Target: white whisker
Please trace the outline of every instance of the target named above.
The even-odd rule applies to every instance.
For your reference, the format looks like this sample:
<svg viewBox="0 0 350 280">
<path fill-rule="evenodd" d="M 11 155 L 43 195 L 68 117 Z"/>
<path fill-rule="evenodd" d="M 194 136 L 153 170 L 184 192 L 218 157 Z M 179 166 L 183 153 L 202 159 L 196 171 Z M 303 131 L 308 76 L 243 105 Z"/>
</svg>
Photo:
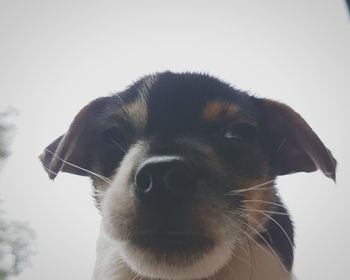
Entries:
<svg viewBox="0 0 350 280">
<path fill-rule="evenodd" d="M 261 189 L 261 187 L 265 186 L 274 182 L 274 180 L 270 180 L 260 184 L 247 188 L 235 190 L 233 190 L 227 193 L 227 195 L 231 195 L 229 194 L 235 195 L 241 193 L 258 189 Z M 265 189 L 269 189 L 271 188 L 267 188 Z"/>
<path fill-rule="evenodd" d="M 118 148 L 124 152 L 125 155 L 127 153 L 125 149 L 117 142 L 114 140 L 112 140 L 112 144 L 113 142 Z"/>
<path fill-rule="evenodd" d="M 289 214 L 287 213 L 280 212 L 268 210 L 263 210 L 262 212 L 265 212 L 266 213 L 280 215 L 289 216 Z M 246 208 L 244 209 L 248 211 L 248 212 L 250 211 L 257 212 L 261 212 L 261 211 L 261 210 L 250 208 Z"/>
<path fill-rule="evenodd" d="M 238 259 L 245 263 L 249 266 L 251 267 L 251 269 L 255 270 L 255 269 L 249 261 L 248 261 L 242 257 L 241 257 L 238 255 L 233 254 L 233 257 Z M 248 252 L 249 251 L 245 252 L 248 256 Z"/>
<path fill-rule="evenodd" d="M 252 265 L 252 269 L 250 271 L 250 280 L 252 280 L 254 276 L 256 268 L 256 261 L 255 254 L 252 250 L 250 241 L 248 239 L 247 241 L 248 245 L 250 254 L 250 257 Z"/>
<path fill-rule="evenodd" d="M 278 255 L 272 247 L 262 235 L 253 227 L 248 224 L 247 223 L 248 227 L 249 227 L 254 231 L 262 238 L 265 243 L 269 248 L 275 257 L 272 258 L 278 261 L 283 269 L 287 272 L 288 272 L 285 267 Z M 267 250 L 263 250 L 266 252 L 271 256 L 268 251 Z M 257 242 L 254 238 L 255 243 L 258 244 L 259 244 L 258 241 Z M 262 245 L 260 248 L 265 249 Z"/>
<path fill-rule="evenodd" d="M 271 246 L 267 241 L 262 235 L 259 231 L 258 231 L 252 226 L 247 223 L 244 223 L 243 221 L 244 226 L 245 225 L 261 238 L 269 248 L 272 252 L 272 253 L 276 254 L 272 247 Z M 265 248 L 261 245 L 253 238 L 253 239 L 256 243 L 260 245 L 259 247 L 261 248 L 274 259 L 276 259 L 276 256 L 274 256 L 269 252 L 268 252 L 266 248 Z M 278 259 L 278 256 L 277 257 Z"/>
<path fill-rule="evenodd" d="M 274 258 L 272 259 L 277 259 L 278 261 L 281 265 L 285 271 L 287 271 L 285 267 L 278 256 L 278 255 L 272 247 L 267 241 L 261 234 L 260 232 L 256 230 L 253 226 L 249 225 L 249 224 L 242 221 L 241 222 L 241 223 L 249 228 L 260 237 L 269 248 L 274 255 L 276 257 L 271 256 L 267 250 L 262 246 L 258 246 L 262 249 L 272 257 Z M 257 245 L 260 245 L 254 238 L 249 235 Z M 251 218 L 254 218 L 248 214 Z M 271 241 L 271 236 L 269 236 L 269 237 Z M 265 232 L 267 232 L 266 229 Z M 264 212 L 263 214 L 265 215 Z M 248 232 L 243 232 L 246 233 Z"/>
<path fill-rule="evenodd" d="M 139 277 L 141 276 L 137 273 L 135 272 L 134 271 L 135 275 L 131 280 L 135 280 Z M 140 279 L 141 279 L 141 278 L 140 277 Z"/>
<path fill-rule="evenodd" d="M 257 246 L 267 254 L 273 259 L 275 260 L 276 258 L 273 254 L 268 251 L 267 248 L 266 248 L 260 244 L 259 243 L 255 238 L 251 236 L 248 232 L 244 232 L 248 238 L 254 242 Z M 268 245 L 267 241 L 264 239 L 262 240 Z M 260 237 L 261 235 L 261 234 L 256 231 L 257 232 Z M 255 229 L 251 227 L 251 228 L 255 230 Z"/>
<path fill-rule="evenodd" d="M 231 265 L 226 264 L 228 265 L 226 265 L 234 278 L 234 279 L 239 280 L 237 275 L 230 266 Z"/>
<path fill-rule="evenodd" d="M 263 200 L 242 200 L 242 202 L 260 202 L 276 206 L 281 207 L 285 209 L 287 208 L 282 204 L 277 203 L 273 202 L 271 202 Z"/>
<path fill-rule="evenodd" d="M 74 164 L 70 162 L 63 159 L 53 152 L 47 149 L 45 151 L 53 155 L 53 157 L 54 157 L 60 160 L 64 163 L 81 170 L 89 173 L 99 178 L 109 184 L 113 184 L 111 183 L 113 182 L 106 177 L 102 175 L 96 173 L 92 171 Z M 49 169 L 49 173 L 50 172 L 55 174 L 55 172 Z M 57 176 L 57 173 L 56 174 Z"/>
<path fill-rule="evenodd" d="M 292 241 L 291 240 L 289 236 L 285 230 L 280 223 L 277 222 L 274 218 L 269 215 L 265 213 L 263 212 L 265 211 L 260 211 L 264 216 L 268 218 L 276 224 L 282 231 L 288 240 L 292 250 L 293 250 L 294 246 Z"/>
<path fill-rule="evenodd" d="M 43 167 L 46 171 L 55 175 L 56 177 L 58 174 L 58 173 L 53 171 L 48 168 L 44 166 Z"/>
<path fill-rule="evenodd" d="M 285 139 L 281 142 L 276 151 L 277 153 L 281 150 L 283 146 L 286 142 L 287 141 L 287 137 L 285 138 L 283 138 Z"/>
<path fill-rule="evenodd" d="M 251 215 L 247 213 L 242 211 L 232 210 L 234 212 L 241 217 L 245 219 L 248 218 L 252 219 L 259 227 L 259 230 L 267 234 L 268 237 L 271 242 L 272 242 L 272 238 L 270 234 L 267 230 L 263 224 L 262 224 L 255 218 Z M 247 210 L 246 207 L 245 210 Z"/>
</svg>

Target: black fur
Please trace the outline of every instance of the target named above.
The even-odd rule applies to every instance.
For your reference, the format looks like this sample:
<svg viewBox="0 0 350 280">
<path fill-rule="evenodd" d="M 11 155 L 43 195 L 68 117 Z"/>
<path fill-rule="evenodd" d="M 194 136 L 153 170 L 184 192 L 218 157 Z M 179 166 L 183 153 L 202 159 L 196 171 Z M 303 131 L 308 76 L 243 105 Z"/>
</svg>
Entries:
<svg viewBox="0 0 350 280">
<path fill-rule="evenodd" d="M 261 234 L 263 238 L 259 238 L 259 241 L 263 246 L 267 241 L 277 254 L 278 254 L 286 268 L 290 271 L 292 269 L 294 258 L 294 230 L 292 221 L 286 207 L 278 206 L 273 210 L 281 214 L 275 214 L 271 215 L 272 218 L 268 220 L 266 227 L 267 231 Z M 279 204 L 283 205 L 280 200 L 277 200 Z"/>
</svg>

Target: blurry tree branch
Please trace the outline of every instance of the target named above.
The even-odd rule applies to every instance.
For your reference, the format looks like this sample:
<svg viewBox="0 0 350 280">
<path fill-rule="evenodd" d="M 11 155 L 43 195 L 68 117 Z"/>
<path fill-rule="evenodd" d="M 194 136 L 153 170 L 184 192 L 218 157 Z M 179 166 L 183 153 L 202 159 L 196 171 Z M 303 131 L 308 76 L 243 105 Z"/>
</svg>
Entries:
<svg viewBox="0 0 350 280">
<path fill-rule="evenodd" d="M 7 278 L 8 276 L 17 275 L 23 271 L 29 264 L 30 257 L 37 252 L 37 246 L 35 240 L 35 233 L 26 223 L 15 221 L 8 221 L 4 219 L 0 215 L 0 279 L 3 280 Z"/>
<path fill-rule="evenodd" d="M 17 114 L 17 110 L 13 108 L 8 108 L 8 109 L 2 112 L 0 112 L 0 161 L 2 161 L 9 156 L 9 152 L 8 148 L 11 141 L 12 136 L 13 136 L 14 127 L 15 126 L 10 123 L 8 123 L 7 119 L 11 116 Z"/>
<path fill-rule="evenodd" d="M 11 276 L 19 275 L 29 264 L 30 257 L 37 252 L 37 246 L 35 240 L 35 232 L 25 223 L 17 221 L 11 221 L 4 219 L 3 212 L 0 208 L 0 280 L 4 280 Z M 11 108 L 10 108 L 4 112 L 0 112 L 0 164 L 10 154 L 8 148 L 13 135 L 14 126 L 7 122 L 7 118 L 12 115 L 17 113 L 17 111 Z"/>
</svg>

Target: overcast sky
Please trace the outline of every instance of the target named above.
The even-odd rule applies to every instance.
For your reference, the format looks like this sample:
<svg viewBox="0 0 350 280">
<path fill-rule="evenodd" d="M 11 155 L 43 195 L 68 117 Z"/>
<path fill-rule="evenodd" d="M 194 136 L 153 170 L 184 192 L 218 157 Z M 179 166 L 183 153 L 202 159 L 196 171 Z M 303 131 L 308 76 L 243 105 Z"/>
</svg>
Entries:
<svg viewBox="0 0 350 280">
<path fill-rule="evenodd" d="M 12 153 L 0 175 L 0 198 L 4 201 L 1 206 L 7 213 L 6 218 L 28 221 L 37 233 L 39 253 L 33 260 L 32 268 L 26 270 L 18 279 L 25 280 L 90 279 L 95 259 L 95 248 L 100 218 L 93 204 L 89 179 L 61 173 L 53 183 L 49 181 L 37 158 L 46 145 L 65 132 L 76 113 L 92 99 L 124 89 L 130 82 L 145 74 L 163 70 L 208 72 L 258 96 L 273 98 L 289 104 L 305 118 L 338 160 L 339 164 L 337 186 L 320 173 L 290 175 L 278 179 L 281 194 L 292 214 L 297 233 L 295 272 L 299 279 L 329 279 L 350 280 L 349 254 L 350 250 L 350 179 L 349 148 L 350 40 L 349 19 L 344 2 L 339 0 L 258 1 L 179 1 L 85 1 L 0 0 L 0 111 L 10 105 L 16 107 L 21 114 L 14 120 L 17 127 L 16 137 L 11 147 Z"/>
</svg>

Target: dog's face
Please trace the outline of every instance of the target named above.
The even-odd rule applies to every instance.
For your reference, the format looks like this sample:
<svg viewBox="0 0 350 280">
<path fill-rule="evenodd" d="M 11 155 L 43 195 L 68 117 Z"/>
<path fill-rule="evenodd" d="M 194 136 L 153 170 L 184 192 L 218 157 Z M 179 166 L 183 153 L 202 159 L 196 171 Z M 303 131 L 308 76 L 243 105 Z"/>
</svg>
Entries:
<svg viewBox="0 0 350 280">
<path fill-rule="evenodd" d="M 303 119 L 289 107 L 274 101 L 253 97 L 207 75 L 183 73 L 177 74 L 168 72 L 144 77 L 121 93 L 108 97 L 99 98 L 83 108 L 74 120 L 68 132 L 51 144 L 41 158 L 52 179 L 61 171 L 91 176 L 95 189 L 97 204 L 102 214 L 104 230 L 116 243 L 123 259 L 136 272 L 148 277 L 168 279 L 189 279 L 207 277 L 226 264 L 235 247 L 241 246 L 264 230 L 268 213 L 273 213 L 278 201 L 273 185 L 276 176 L 296 172 L 310 172 L 320 168 L 327 177 L 335 178 L 335 161 L 330 153 Z"/>
</svg>

